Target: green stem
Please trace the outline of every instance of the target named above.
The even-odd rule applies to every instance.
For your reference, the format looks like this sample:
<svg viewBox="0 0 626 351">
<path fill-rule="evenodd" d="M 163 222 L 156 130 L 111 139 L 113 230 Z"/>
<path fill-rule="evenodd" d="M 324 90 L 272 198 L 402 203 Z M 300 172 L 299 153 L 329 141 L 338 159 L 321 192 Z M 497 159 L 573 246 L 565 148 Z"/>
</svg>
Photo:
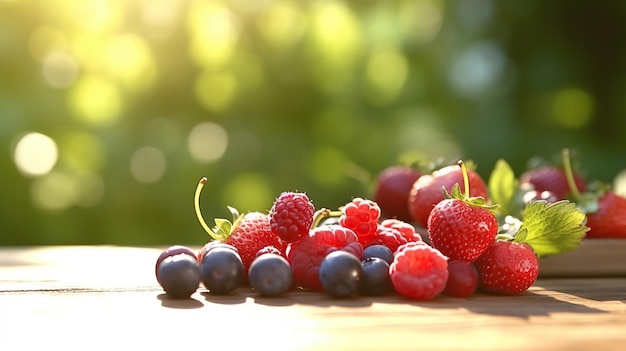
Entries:
<svg viewBox="0 0 626 351">
<path fill-rule="evenodd" d="M 466 198 L 469 198 L 469 180 L 467 170 L 465 165 L 463 161 L 459 159 L 458 164 L 461 168 L 463 177 L 464 187 L 464 194 Z"/>
<path fill-rule="evenodd" d="M 574 198 L 580 201 L 581 199 L 581 195 L 579 190 L 576 184 L 573 171 L 571 164 L 570 152 L 568 148 L 564 148 L 562 152 L 563 164 L 567 182 L 571 192 Z"/>
<path fill-rule="evenodd" d="M 199 203 L 199 199 L 201 191 L 207 181 L 207 177 L 203 177 L 199 182 L 196 189 L 194 197 L 194 202 L 195 212 L 198 219 L 201 225 L 206 232 L 215 240 L 219 240 L 219 236 L 212 230 L 209 227 L 205 221 L 201 213 Z"/>
<path fill-rule="evenodd" d="M 317 211 L 316 211 L 314 215 L 314 219 L 311 226 L 311 229 L 316 227 L 319 226 L 319 223 L 326 218 L 333 217 L 338 217 L 342 215 L 342 211 L 332 211 L 328 209 L 324 208 L 321 209 Z"/>
</svg>

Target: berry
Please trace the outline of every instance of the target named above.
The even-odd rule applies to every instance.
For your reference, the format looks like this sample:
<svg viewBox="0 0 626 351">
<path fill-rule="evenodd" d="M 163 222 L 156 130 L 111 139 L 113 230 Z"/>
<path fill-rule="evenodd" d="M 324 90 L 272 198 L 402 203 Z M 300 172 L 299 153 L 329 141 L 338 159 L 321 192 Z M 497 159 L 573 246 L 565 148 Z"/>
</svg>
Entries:
<svg viewBox="0 0 626 351">
<path fill-rule="evenodd" d="M 422 172 L 412 167 L 401 165 L 395 165 L 383 169 L 378 175 L 375 186 L 374 196 L 374 200 L 379 206 L 382 212 L 386 217 L 395 218 L 406 221 L 412 220 L 407 206 L 409 194 L 414 183 L 422 174 Z"/>
<path fill-rule="evenodd" d="M 198 262 L 202 262 L 204 255 L 211 250 L 215 248 L 220 247 L 231 249 L 235 251 L 236 252 L 238 252 L 236 248 L 233 246 L 225 243 L 219 240 L 211 240 L 203 246 L 197 255 Z"/>
<path fill-rule="evenodd" d="M 611 191 L 607 191 L 597 199 L 597 210 L 586 214 L 587 220 L 586 225 L 590 228 L 586 235 L 587 238 L 626 238 L 626 198 L 622 197 Z"/>
<path fill-rule="evenodd" d="M 264 254 L 268 254 L 269 253 L 277 255 L 282 256 L 284 257 L 284 253 L 280 250 L 277 248 L 273 246 L 267 246 L 257 251 L 256 257 L 255 259 Z"/>
<path fill-rule="evenodd" d="M 290 289 L 293 283 L 293 275 L 289 262 L 283 257 L 274 253 L 264 253 L 257 257 L 252 263 L 248 272 L 249 282 L 252 288 L 261 295 L 266 296 L 278 296 L 283 294 Z"/>
<path fill-rule="evenodd" d="M 300 241 L 294 242 L 289 244 L 287 250 L 287 258 L 292 268 L 296 284 L 305 289 L 316 291 L 322 291 L 323 287 L 319 278 L 319 267 L 324 258 L 331 252 L 339 250 L 343 250 L 352 254 L 359 259 L 362 257 L 363 250 L 362 246 L 358 241 L 356 234 L 350 229 L 337 225 L 331 225 L 316 227 L 310 231 L 308 236 L 303 237 Z"/>
<path fill-rule="evenodd" d="M 346 298 L 352 296 L 358 292 L 360 281 L 363 275 L 363 268 L 359 259 L 351 253 L 339 250 L 329 253 L 322 261 L 319 268 L 319 278 L 324 291 L 334 297 L 341 298 Z"/>
<path fill-rule="evenodd" d="M 177 299 L 188 299 L 196 291 L 200 283 L 200 274 L 198 264 L 195 256 L 187 253 L 181 253 L 164 258 L 157 268 L 157 278 L 161 286 L 168 296 Z"/>
<path fill-rule="evenodd" d="M 407 241 L 422 241 L 422 238 L 420 234 L 416 232 L 415 227 L 409 223 L 398 219 L 388 218 L 383 220 L 380 224 L 383 227 L 387 227 L 397 229 Z"/>
<path fill-rule="evenodd" d="M 460 191 L 465 192 L 464 177 L 462 172 L 458 165 L 449 165 L 422 176 L 415 182 L 410 192 L 408 206 L 410 214 L 416 223 L 426 228 L 429 215 L 434 206 L 445 198 L 442 192 L 442 187 L 448 190 L 452 188 L 454 184 L 458 184 L 462 187 Z M 470 191 L 469 196 L 476 197 L 482 197 L 487 201 L 489 201 L 487 187 L 483 179 L 474 170 L 468 169 L 467 174 Z"/>
<path fill-rule="evenodd" d="M 258 251 L 267 246 L 273 246 L 277 248 L 283 253 L 286 248 L 286 242 L 272 232 L 270 225 L 270 218 L 268 214 L 257 212 L 251 212 L 241 215 L 235 208 L 229 207 L 233 219 L 232 223 L 225 219 L 215 219 L 216 226 L 213 230 L 207 225 L 202 216 L 200 211 L 199 200 L 200 192 L 206 183 L 207 179 L 203 177 L 200 181 L 196 189 L 194 201 L 196 214 L 199 221 L 205 231 L 215 240 L 219 240 L 226 244 L 234 246 L 237 250 L 244 265 L 244 278 L 250 265 L 256 256 Z"/>
<path fill-rule="evenodd" d="M 384 245 L 379 244 L 375 244 L 366 247 L 363 251 L 362 260 L 366 260 L 369 258 L 380 258 L 384 260 L 389 264 L 391 264 L 393 260 L 394 255 L 394 251 L 393 251 Z"/>
<path fill-rule="evenodd" d="M 365 245 L 372 241 L 375 237 L 381 212 L 380 208 L 376 202 L 361 198 L 355 198 L 341 208 L 342 214 L 339 220 L 340 225 L 353 231 L 357 236 L 360 243 Z"/>
<path fill-rule="evenodd" d="M 393 286 L 390 279 L 389 270 L 390 264 L 382 258 L 374 257 L 363 259 L 362 266 L 363 274 L 359 286 L 359 294 L 374 296 L 383 294 L 393 290 Z"/>
<path fill-rule="evenodd" d="M 159 284 L 161 284 L 160 279 L 158 274 L 158 270 L 160 265 L 166 258 L 180 254 L 186 254 L 191 256 L 196 257 L 195 253 L 189 247 L 181 245 L 174 245 L 161 252 L 156 261 L 155 268 L 155 275 Z M 196 263 L 200 261 L 196 261 Z"/>
<path fill-rule="evenodd" d="M 543 200 L 549 202 L 555 202 L 560 200 L 555 193 L 546 190 L 542 191 L 534 190 L 528 190 L 522 194 L 522 201 L 525 205 L 533 201 Z"/>
<path fill-rule="evenodd" d="M 223 247 L 216 247 L 206 253 L 200 265 L 200 274 L 203 285 L 208 289 L 210 293 L 218 295 L 227 294 L 233 291 L 242 283 L 244 274 L 244 266 L 241 258 L 238 253 L 231 249 Z"/>
<path fill-rule="evenodd" d="M 293 242 L 308 234 L 312 224 L 315 208 L 305 193 L 283 192 L 275 201 L 269 213 L 270 219 L 270 227 L 272 232 L 286 242 Z"/>
<path fill-rule="evenodd" d="M 387 246 L 394 253 L 398 247 L 408 242 L 397 229 L 392 228 L 388 227 L 379 226 L 376 233 L 376 237 L 365 246 L 378 245 L 382 245 Z"/>
<path fill-rule="evenodd" d="M 484 254 L 479 257 L 474 264 L 479 274 L 479 289 L 488 293 L 511 295 L 522 293 L 532 286 L 538 277 L 539 267 L 539 261 L 537 256 L 531 247 L 527 243 L 499 240 L 493 243 Z"/>
<path fill-rule="evenodd" d="M 446 286 L 442 293 L 442 294 L 453 297 L 462 297 L 462 298 L 471 296 L 477 289 L 478 285 L 478 274 L 472 263 L 459 260 L 448 261 L 448 278 Z"/>
<path fill-rule="evenodd" d="M 540 193 L 544 191 L 549 191 L 555 196 L 557 200 L 561 200 L 566 199 L 571 192 L 568 184 L 567 177 L 563 168 L 555 166 L 544 165 L 536 168 L 529 169 L 520 175 L 520 184 L 531 184 L 534 190 Z M 574 174 L 575 183 L 579 191 L 586 191 L 586 184 L 583 178 L 579 174 Z"/>
<path fill-rule="evenodd" d="M 393 261 L 389 269 L 391 281 L 396 291 L 400 294 L 406 297 L 417 300 L 423 300 L 432 299 L 442 292 L 445 287 L 448 278 L 447 259 L 441 252 L 427 245 L 419 243 L 408 243 L 401 250 L 397 251 Z"/>
</svg>

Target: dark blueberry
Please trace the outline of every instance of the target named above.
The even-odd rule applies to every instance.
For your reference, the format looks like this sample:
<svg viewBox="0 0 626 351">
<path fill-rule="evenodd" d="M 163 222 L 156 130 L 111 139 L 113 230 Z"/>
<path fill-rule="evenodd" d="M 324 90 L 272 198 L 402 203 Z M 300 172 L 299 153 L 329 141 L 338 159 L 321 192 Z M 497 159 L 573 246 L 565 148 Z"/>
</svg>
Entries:
<svg viewBox="0 0 626 351">
<path fill-rule="evenodd" d="M 235 251 L 229 248 L 223 247 L 215 247 L 208 251 L 203 257 L 200 267 L 200 274 L 203 285 L 213 294 L 226 294 L 232 292 L 242 283 L 244 267 L 240 255 Z"/>
<path fill-rule="evenodd" d="M 352 296 L 358 292 L 359 283 L 363 273 L 361 262 L 355 255 L 345 251 L 339 250 L 330 253 L 324 258 L 319 267 L 319 277 L 324 290 L 326 292 L 334 297 L 345 298 Z"/>
<path fill-rule="evenodd" d="M 219 247 L 231 249 L 235 251 L 235 253 L 239 251 L 233 246 L 229 244 L 227 244 L 219 240 L 212 240 L 205 244 L 201 249 L 198 254 L 198 259 L 201 263 L 203 257 L 209 251 L 215 248 Z"/>
<path fill-rule="evenodd" d="M 197 263 L 197 259 L 196 255 L 193 250 L 186 246 L 180 245 L 174 245 L 161 252 L 156 261 L 155 268 L 155 275 L 159 284 L 161 284 L 158 273 L 158 269 L 163 260 L 169 257 L 174 256 L 180 254 L 185 254 L 190 256 L 196 259 L 196 265 Z"/>
<path fill-rule="evenodd" d="M 389 263 L 383 259 L 378 257 L 371 257 L 362 261 L 363 275 L 359 287 L 359 293 L 372 296 L 385 294 L 386 293 L 392 291 L 393 286 L 389 274 Z"/>
<path fill-rule="evenodd" d="M 365 260 L 372 257 L 376 257 L 381 258 L 389 264 L 393 262 L 394 255 L 391 249 L 384 245 L 377 244 L 375 245 L 371 245 L 365 248 L 363 252 L 362 259 Z"/>
<path fill-rule="evenodd" d="M 249 283 L 254 290 L 260 294 L 266 296 L 278 296 L 288 291 L 293 283 L 293 274 L 289 262 L 282 256 L 272 253 L 266 253 L 257 257 L 252 263 L 249 269 L 248 274 Z"/>
<path fill-rule="evenodd" d="M 162 260 L 157 269 L 157 278 L 160 284 L 168 296 L 178 299 L 185 299 L 190 297 L 197 289 L 200 283 L 200 273 L 196 258 L 185 253 L 181 253 L 173 256 L 169 256 Z"/>
</svg>

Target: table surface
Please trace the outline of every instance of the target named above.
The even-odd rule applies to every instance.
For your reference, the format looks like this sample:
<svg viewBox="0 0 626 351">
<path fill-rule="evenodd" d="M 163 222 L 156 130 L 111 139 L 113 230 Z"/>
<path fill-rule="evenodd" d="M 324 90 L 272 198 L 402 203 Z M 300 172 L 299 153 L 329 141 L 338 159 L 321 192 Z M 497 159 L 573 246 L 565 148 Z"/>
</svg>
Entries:
<svg viewBox="0 0 626 351">
<path fill-rule="evenodd" d="M 244 287 L 227 296 L 213 296 L 199 289 L 189 300 L 173 300 L 166 297 L 154 278 L 154 263 L 162 248 L 147 248 L 102 246 L 0 248 L 0 350 L 33 350 L 43 346 L 47 349 L 84 350 L 169 349 L 184 346 L 205 349 L 306 350 L 614 350 L 626 348 L 626 277 L 574 278 L 541 278 L 526 292 L 517 296 L 500 296 L 476 294 L 468 298 L 438 297 L 432 300 L 417 302 L 397 296 L 334 299 L 322 293 L 292 292 L 280 298 L 262 298 Z"/>
</svg>

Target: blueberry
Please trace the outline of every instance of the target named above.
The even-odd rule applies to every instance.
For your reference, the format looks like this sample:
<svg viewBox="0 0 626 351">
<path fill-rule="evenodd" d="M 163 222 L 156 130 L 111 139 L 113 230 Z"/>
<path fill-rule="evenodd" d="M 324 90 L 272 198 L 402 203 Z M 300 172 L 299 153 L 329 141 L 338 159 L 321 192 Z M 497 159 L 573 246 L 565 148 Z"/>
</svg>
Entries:
<svg viewBox="0 0 626 351">
<path fill-rule="evenodd" d="M 352 296 L 358 292 L 359 283 L 363 273 L 361 262 L 355 255 L 345 251 L 339 250 L 329 253 L 322 261 L 319 268 L 319 277 L 324 290 L 326 292 L 334 297 L 345 298 Z"/>
<path fill-rule="evenodd" d="M 371 245 L 365 248 L 363 252 L 362 259 L 365 260 L 371 257 L 376 257 L 381 258 L 389 264 L 393 262 L 394 255 L 391 249 L 384 245 L 377 244 L 375 245 Z"/>
<path fill-rule="evenodd" d="M 160 265 L 167 257 L 174 256 L 180 254 L 186 254 L 196 259 L 197 264 L 197 260 L 196 255 L 193 250 L 186 246 L 180 245 L 174 245 L 161 252 L 157 259 L 155 266 L 155 274 L 158 282 L 161 284 L 158 273 L 158 269 Z"/>
<path fill-rule="evenodd" d="M 282 256 L 272 253 L 266 253 L 257 257 L 252 263 L 249 269 L 248 274 L 249 283 L 254 290 L 260 294 L 266 296 L 277 296 L 282 294 L 289 290 L 293 283 L 293 274 L 289 262 Z"/>
<path fill-rule="evenodd" d="M 196 258 L 185 253 L 179 254 L 167 257 L 161 261 L 157 269 L 157 278 L 160 284 L 168 296 L 178 299 L 185 299 L 190 297 L 197 289 L 200 283 L 200 274 Z"/>
<path fill-rule="evenodd" d="M 215 247 L 208 251 L 203 257 L 200 266 L 200 274 L 203 285 L 208 289 L 210 293 L 219 295 L 229 293 L 236 289 L 242 282 L 244 267 L 240 255 L 235 251 L 229 248 L 221 247 Z"/>
<path fill-rule="evenodd" d="M 372 296 L 379 295 L 392 291 L 393 286 L 390 279 L 389 270 L 390 265 L 384 259 L 377 257 L 371 257 L 362 261 L 363 272 L 363 276 L 360 282 L 359 288 L 359 292 L 364 295 L 368 295 Z"/>
</svg>

